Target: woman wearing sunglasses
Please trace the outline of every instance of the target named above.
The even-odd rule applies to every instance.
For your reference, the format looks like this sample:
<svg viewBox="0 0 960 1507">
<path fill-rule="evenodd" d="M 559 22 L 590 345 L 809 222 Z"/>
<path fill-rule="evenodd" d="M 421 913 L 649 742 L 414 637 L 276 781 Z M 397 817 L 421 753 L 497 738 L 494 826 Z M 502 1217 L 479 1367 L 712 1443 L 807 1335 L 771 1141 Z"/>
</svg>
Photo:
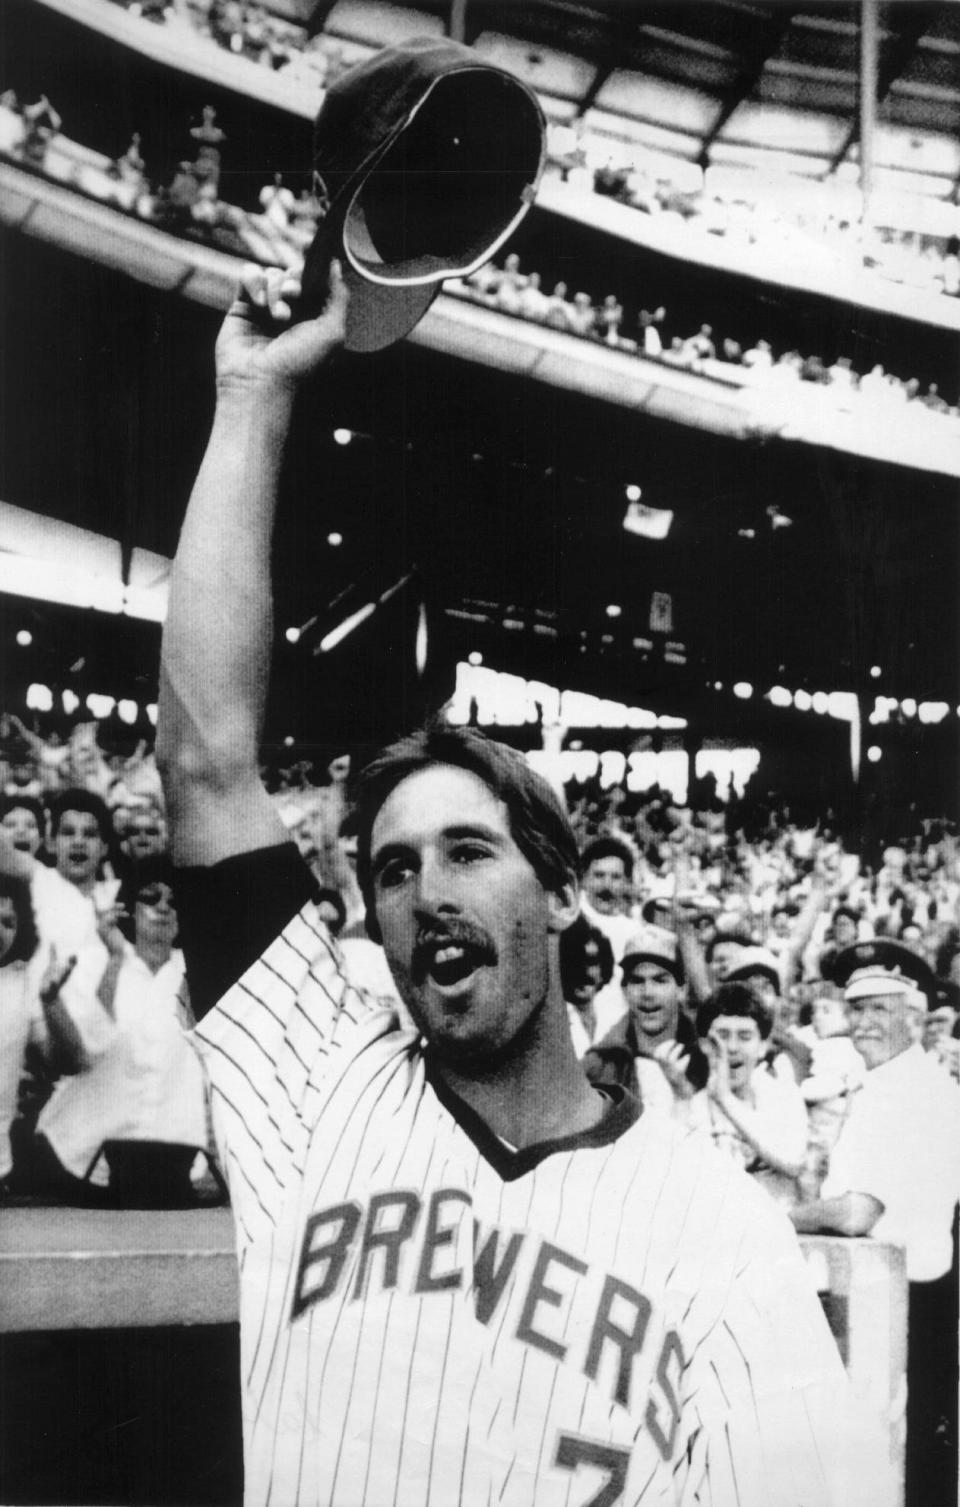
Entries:
<svg viewBox="0 0 960 1507">
<path fill-rule="evenodd" d="M 196 1201 L 190 1174 L 198 1152 L 207 1146 L 207 1130 L 202 1075 L 198 1060 L 184 1033 L 193 1022 L 187 997 L 182 954 L 176 944 L 178 927 L 168 859 L 152 856 L 130 866 L 114 905 L 100 915 L 98 944 L 81 956 L 65 987 L 64 1000 L 80 1040 L 73 1053 L 70 1075 L 61 1079 L 37 1124 L 69 1178 L 84 1185 L 78 1192 L 127 1207 L 171 1207 Z"/>
</svg>

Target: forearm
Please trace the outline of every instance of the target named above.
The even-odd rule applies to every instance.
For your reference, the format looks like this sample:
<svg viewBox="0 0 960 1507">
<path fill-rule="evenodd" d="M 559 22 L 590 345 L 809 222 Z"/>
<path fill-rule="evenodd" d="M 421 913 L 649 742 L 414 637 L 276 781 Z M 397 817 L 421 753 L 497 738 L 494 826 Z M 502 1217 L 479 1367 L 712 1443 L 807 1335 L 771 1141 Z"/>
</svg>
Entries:
<svg viewBox="0 0 960 1507">
<path fill-rule="evenodd" d="M 792 1177 L 796 1177 L 803 1168 L 804 1148 L 798 1146 L 792 1134 L 779 1132 L 755 1109 L 731 1093 L 714 1094 L 714 1101 L 719 1109 L 764 1162 L 777 1171 Z"/>
<path fill-rule="evenodd" d="M 873 1196 L 852 1192 L 848 1192 L 836 1197 L 816 1200 L 796 1205 L 789 1213 L 797 1233 L 808 1234 L 823 1232 L 835 1233 L 851 1237 L 861 1236 L 869 1234 L 884 1207 Z"/>
<path fill-rule="evenodd" d="M 247 756 L 253 759 L 260 728 L 271 645 L 270 549 L 280 469 L 292 402 L 292 389 L 278 386 L 272 390 L 233 390 L 220 394 L 208 447 L 190 499 L 172 571 L 168 617 L 163 637 L 157 753 L 162 763 L 186 749 L 203 758 L 213 741 L 224 742 L 224 717 L 234 729 L 247 735 Z"/>
<path fill-rule="evenodd" d="M 272 641 L 271 543 L 283 449 L 293 402 L 292 386 L 236 387 L 220 392 L 209 444 L 191 496 L 172 573 L 168 615 L 162 642 L 157 750 L 172 827 L 175 856 L 186 863 L 203 856 L 190 852 L 191 803 L 210 791 L 235 790 L 258 784 L 257 756 L 267 692 Z"/>
<path fill-rule="evenodd" d="M 162 647 L 157 752 L 171 822 L 171 850 L 177 864 L 206 866 L 282 839 L 284 830 L 260 783 L 257 759 L 272 651 L 271 544 L 283 456 L 296 390 L 342 341 L 347 295 L 338 264 L 331 263 L 331 298 L 318 318 L 290 322 L 300 281 L 276 269 L 245 269 L 242 289 L 223 322 L 216 346 L 218 398 L 210 441 L 191 497 L 172 574 L 169 609 Z"/>
<path fill-rule="evenodd" d="M 797 919 L 791 934 L 789 947 L 783 959 L 783 972 L 782 987 L 785 993 L 800 975 L 803 956 L 813 936 L 818 920 L 826 906 L 827 896 L 825 887 L 815 875 L 810 894 Z"/>
<path fill-rule="evenodd" d="M 56 1072 L 73 1076 L 88 1067 L 88 1057 L 80 1034 L 59 994 L 49 997 L 40 994 L 47 1034 L 47 1043 L 44 1054 L 51 1066 Z"/>
<path fill-rule="evenodd" d="M 115 1019 L 115 998 L 118 978 L 123 959 L 122 955 L 111 954 L 109 958 L 97 988 L 97 997 L 104 1010 L 111 1020 Z"/>
<path fill-rule="evenodd" d="M 680 955 L 684 969 L 690 996 L 695 1004 L 702 1003 L 711 992 L 710 976 L 703 949 L 690 923 L 684 918 L 678 918 L 677 936 Z"/>
</svg>

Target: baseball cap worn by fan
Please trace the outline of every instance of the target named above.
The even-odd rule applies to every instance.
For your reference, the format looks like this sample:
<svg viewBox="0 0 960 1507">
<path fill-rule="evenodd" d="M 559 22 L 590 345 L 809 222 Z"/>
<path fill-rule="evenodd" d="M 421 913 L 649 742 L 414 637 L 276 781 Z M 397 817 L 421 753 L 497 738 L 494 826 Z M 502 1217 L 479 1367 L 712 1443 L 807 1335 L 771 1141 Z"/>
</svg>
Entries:
<svg viewBox="0 0 960 1507">
<path fill-rule="evenodd" d="M 638 930 L 628 941 L 621 959 L 621 970 L 627 972 L 632 962 L 644 960 L 663 964 L 679 983 L 683 981 L 683 967 L 676 935 L 667 929 L 654 925 L 646 925 Z"/>
<path fill-rule="evenodd" d="M 779 993 L 782 986 L 779 966 L 775 957 L 768 949 L 760 946 L 749 946 L 742 950 L 734 967 L 726 975 L 726 982 L 748 980 L 753 976 L 759 975 L 766 978 Z"/>
<path fill-rule="evenodd" d="M 331 205 L 306 255 L 301 305 L 305 315 L 316 314 L 326 298 L 330 260 L 339 257 L 350 292 L 345 344 L 353 351 L 381 350 L 409 333 L 429 307 L 445 278 L 465 275 L 488 261 L 521 221 L 532 203 L 544 162 L 544 119 L 536 97 L 520 80 L 480 60 L 471 49 L 446 39 L 424 38 L 386 48 L 337 79 L 328 90 L 314 126 L 314 172 Z"/>
</svg>

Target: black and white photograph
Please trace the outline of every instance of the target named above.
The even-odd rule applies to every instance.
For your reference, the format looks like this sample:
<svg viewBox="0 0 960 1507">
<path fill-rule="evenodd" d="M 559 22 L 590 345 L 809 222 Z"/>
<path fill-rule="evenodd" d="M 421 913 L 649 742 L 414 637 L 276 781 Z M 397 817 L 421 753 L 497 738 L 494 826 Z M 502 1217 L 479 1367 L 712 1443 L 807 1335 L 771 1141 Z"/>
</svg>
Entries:
<svg viewBox="0 0 960 1507">
<path fill-rule="evenodd" d="M 6 0 L 0 6 L 0 1507 L 957 1507 L 960 1055 L 960 2 L 946 0 Z"/>
</svg>

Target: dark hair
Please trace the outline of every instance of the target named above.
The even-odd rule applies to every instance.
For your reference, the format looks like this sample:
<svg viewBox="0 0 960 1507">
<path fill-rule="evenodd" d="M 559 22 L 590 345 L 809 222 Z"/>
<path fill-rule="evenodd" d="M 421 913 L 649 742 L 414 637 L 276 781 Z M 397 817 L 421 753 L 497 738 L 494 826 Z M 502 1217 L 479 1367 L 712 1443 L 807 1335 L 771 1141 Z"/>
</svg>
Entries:
<svg viewBox="0 0 960 1507">
<path fill-rule="evenodd" d="M 757 1025 L 762 1039 L 766 1040 L 770 1036 L 774 1022 L 774 1015 L 749 982 L 729 981 L 719 985 L 699 1007 L 696 1018 L 698 1036 L 705 1037 L 714 1023 L 721 1016 L 751 1018 Z"/>
<path fill-rule="evenodd" d="M 314 896 L 314 900 L 317 905 L 325 902 L 333 906 L 337 910 L 338 920 L 335 924 L 328 924 L 328 928 L 333 936 L 338 936 L 346 924 L 347 914 L 345 902 L 341 893 L 338 889 L 331 887 L 318 888 Z"/>
<path fill-rule="evenodd" d="M 470 727 L 451 727 L 440 721 L 434 721 L 386 748 L 361 771 L 355 786 L 358 879 L 367 909 L 367 931 L 375 942 L 381 939 L 376 919 L 371 870 L 371 834 L 378 812 L 394 789 L 410 775 L 437 765 L 447 765 L 468 771 L 480 778 L 507 807 L 511 836 L 545 889 L 555 891 L 577 882 L 578 862 L 576 839 L 560 800 L 546 780 L 532 769 L 522 754 Z"/>
<path fill-rule="evenodd" d="M 712 959 L 716 948 L 723 943 L 731 942 L 739 946 L 745 947 L 754 946 L 752 939 L 748 933 L 738 929 L 739 930 L 719 931 L 707 944 L 705 950 L 705 957 L 708 964 Z"/>
<path fill-rule="evenodd" d="M 585 873 L 592 863 L 610 857 L 620 858 L 624 864 L 625 874 L 628 879 L 632 878 L 634 867 L 634 855 L 628 843 L 609 834 L 595 838 L 586 844 L 581 854 L 579 871 L 581 875 Z"/>
<path fill-rule="evenodd" d="M 17 920 L 17 930 L 15 939 L 0 967 L 18 961 L 28 961 L 35 953 L 39 943 L 31 897 L 29 880 L 0 873 L 0 897 L 12 900 Z"/>
<path fill-rule="evenodd" d="M 855 925 L 859 925 L 860 917 L 859 913 L 850 906 L 841 904 L 835 908 L 831 916 L 831 926 L 838 918 L 845 917 Z"/>
<path fill-rule="evenodd" d="M 176 905 L 176 890 L 172 860 L 166 853 L 153 855 L 127 862 L 116 898 L 126 914 L 118 924 L 120 931 L 131 942 L 135 940 L 135 908 L 140 892 L 149 885 L 162 883 L 170 887 L 174 892 L 173 904 Z"/>
<path fill-rule="evenodd" d="M 109 810 L 103 799 L 95 793 L 79 787 L 75 787 L 58 793 L 51 803 L 50 811 L 51 825 L 51 834 L 54 838 L 66 813 L 73 812 L 92 815 L 96 820 L 102 841 L 109 845 L 114 836 L 113 826 Z"/>
<path fill-rule="evenodd" d="M 11 794 L 0 797 L 0 821 L 13 810 L 22 809 L 31 813 L 35 819 L 42 839 L 44 833 L 46 814 L 41 801 L 26 795 Z"/>
<path fill-rule="evenodd" d="M 559 948 L 560 977 L 565 999 L 569 997 L 570 992 L 581 980 L 585 971 L 587 947 L 592 946 L 599 955 L 602 985 L 608 984 L 613 977 L 614 959 L 611 943 L 605 934 L 589 922 L 585 916 L 579 915 L 569 928 L 561 934 Z"/>
</svg>

